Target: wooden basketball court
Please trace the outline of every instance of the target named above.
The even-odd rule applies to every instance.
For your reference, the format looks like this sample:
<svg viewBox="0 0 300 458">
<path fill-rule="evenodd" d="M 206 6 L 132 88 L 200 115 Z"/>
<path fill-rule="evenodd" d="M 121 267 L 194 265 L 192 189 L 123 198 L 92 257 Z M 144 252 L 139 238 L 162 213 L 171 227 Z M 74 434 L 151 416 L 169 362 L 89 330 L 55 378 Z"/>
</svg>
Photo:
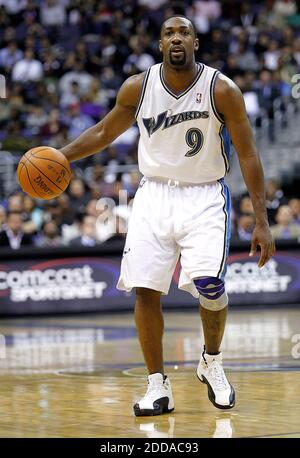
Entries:
<svg viewBox="0 0 300 458">
<path fill-rule="evenodd" d="M 2 339 L 0 366 L 1 389 L 0 394 L 0 437 L 101 437 L 134 438 L 269 437 L 300 437 L 300 343 L 300 308 L 258 309 L 254 307 L 246 309 L 231 309 L 223 342 L 224 364 L 229 379 L 236 389 L 237 399 L 236 407 L 229 411 L 218 410 L 208 401 L 206 387 L 197 380 L 195 372 L 202 346 L 202 332 L 197 311 L 175 312 L 165 313 L 165 349 L 166 373 L 170 376 L 175 402 L 175 412 L 157 417 L 133 417 L 132 404 L 146 391 L 145 370 L 135 331 L 133 314 L 89 315 L 66 317 L 7 319 L 0 320 L 0 332 Z"/>
</svg>

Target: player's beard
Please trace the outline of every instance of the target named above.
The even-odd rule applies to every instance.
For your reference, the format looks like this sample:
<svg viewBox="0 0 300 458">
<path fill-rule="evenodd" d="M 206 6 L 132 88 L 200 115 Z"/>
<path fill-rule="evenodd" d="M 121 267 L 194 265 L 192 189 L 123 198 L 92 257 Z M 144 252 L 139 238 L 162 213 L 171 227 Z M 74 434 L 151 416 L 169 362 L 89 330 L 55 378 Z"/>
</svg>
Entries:
<svg viewBox="0 0 300 458">
<path fill-rule="evenodd" d="M 174 58 L 171 51 L 170 52 L 170 61 L 171 65 L 176 66 L 184 66 L 186 63 L 186 55 L 185 51 L 183 51 L 180 58 Z"/>
</svg>

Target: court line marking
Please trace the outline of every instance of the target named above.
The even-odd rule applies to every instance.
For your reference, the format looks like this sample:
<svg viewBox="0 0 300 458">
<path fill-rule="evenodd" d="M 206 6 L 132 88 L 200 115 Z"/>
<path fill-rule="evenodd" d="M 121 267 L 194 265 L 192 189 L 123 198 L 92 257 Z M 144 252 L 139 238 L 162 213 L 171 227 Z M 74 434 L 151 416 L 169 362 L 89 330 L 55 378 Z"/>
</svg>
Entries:
<svg viewBox="0 0 300 458">
<path fill-rule="evenodd" d="M 243 437 L 260 438 L 272 437 L 277 436 L 275 437 L 284 436 L 298 434 L 300 435 L 300 431 L 295 431 L 297 432 L 290 432 L 277 434 L 273 433 L 275 434 L 271 434 L 258 436 L 243 436 Z"/>
<path fill-rule="evenodd" d="M 111 370 L 120 370 L 123 375 L 133 377 L 145 377 L 145 374 L 141 374 L 131 373 L 132 370 L 144 368 L 146 372 L 145 364 L 141 363 L 123 364 L 124 363 L 116 364 L 104 364 L 94 365 L 78 368 L 76 367 L 66 369 L 62 369 L 56 372 L 59 375 L 70 375 L 74 376 L 81 375 L 92 377 L 94 377 L 93 372 L 110 369 Z M 230 365 L 224 365 L 225 370 L 229 369 L 231 373 L 254 373 L 263 372 L 261 373 L 270 372 L 295 372 L 300 371 L 300 366 L 282 366 L 271 368 L 260 368 L 249 370 L 230 370 Z M 193 361 L 184 362 L 176 361 L 169 361 L 164 363 L 166 367 L 178 366 L 185 370 L 188 367 L 195 370 L 198 363 L 198 359 Z M 251 368 L 251 364 L 236 363 L 236 366 Z M 186 371 L 172 372 L 172 376 L 185 374 Z M 253 363 L 253 366 L 257 366 L 257 363 Z M 90 371 L 90 375 L 86 373 Z"/>
<path fill-rule="evenodd" d="M 123 329 L 136 331 L 136 327 L 133 325 L 121 325 L 117 326 L 107 325 L 98 325 L 100 326 L 95 325 L 73 324 L 68 324 L 34 323 L 4 323 L 0 322 L 0 329 L 3 327 L 19 327 L 23 328 L 27 327 L 32 328 L 52 328 L 65 329 L 63 328 L 70 329 L 92 329 L 99 330 L 103 329 L 108 330 L 118 330 Z M 194 332 L 200 330 L 197 328 L 184 328 L 170 327 L 166 327 L 164 332 Z"/>
</svg>

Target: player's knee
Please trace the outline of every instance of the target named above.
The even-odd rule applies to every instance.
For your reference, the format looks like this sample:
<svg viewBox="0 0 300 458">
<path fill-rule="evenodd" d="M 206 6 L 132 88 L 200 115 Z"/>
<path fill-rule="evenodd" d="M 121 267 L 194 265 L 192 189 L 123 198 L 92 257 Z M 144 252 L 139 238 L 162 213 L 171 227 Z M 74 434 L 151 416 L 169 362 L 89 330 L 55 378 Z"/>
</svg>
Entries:
<svg viewBox="0 0 300 458">
<path fill-rule="evenodd" d="M 228 304 L 228 298 L 223 280 L 219 279 L 215 277 L 201 277 L 193 281 L 200 295 L 199 300 L 202 307 L 209 310 L 214 311 L 218 311 L 224 309 Z"/>
</svg>

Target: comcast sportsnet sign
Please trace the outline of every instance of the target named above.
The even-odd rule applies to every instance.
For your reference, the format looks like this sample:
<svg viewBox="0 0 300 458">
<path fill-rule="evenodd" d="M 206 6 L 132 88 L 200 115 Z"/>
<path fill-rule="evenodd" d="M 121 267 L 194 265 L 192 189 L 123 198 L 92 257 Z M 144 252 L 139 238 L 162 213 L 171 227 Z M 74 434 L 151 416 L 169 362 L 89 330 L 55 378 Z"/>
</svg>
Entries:
<svg viewBox="0 0 300 458">
<path fill-rule="evenodd" d="M 292 252 L 279 252 L 261 269 L 257 268 L 258 256 L 254 258 L 249 258 L 248 253 L 240 253 L 229 257 L 227 272 L 225 279 L 226 283 L 226 289 L 230 297 L 230 303 L 250 304 L 255 303 L 259 304 L 270 303 L 287 303 L 300 302 L 300 256 L 299 252 L 294 251 Z"/>
<path fill-rule="evenodd" d="M 0 262 L 0 315 L 15 314 L 29 314 L 80 312 L 84 311 L 89 312 L 120 310 L 132 310 L 134 303 L 134 293 L 127 293 L 116 289 L 120 271 L 121 255 L 111 256 L 97 256 L 83 255 L 79 257 L 69 256 L 65 258 L 36 260 L 32 259 L 21 260 L 15 259 Z M 267 263 L 263 269 L 257 267 L 258 257 L 250 258 L 246 252 L 231 255 L 228 260 L 228 266 L 225 281 L 231 305 L 287 304 L 296 303 L 300 304 L 300 252 L 296 250 L 277 252 L 274 258 Z M 178 281 L 180 270 L 180 263 L 175 270 L 168 295 L 163 297 L 164 308 L 172 307 L 197 306 L 197 300 L 187 293 L 178 289 Z"/>
<path fill-rule="evenodd" d="M 15 304 L 15 306 L 24 304 L 33 306 L 39 304 L 47 311 L 52 311 L 53 307 L 58 310 L 68 302 L 72 302 L 72 308 L 78 304 L 78 310 L 84 310 L 84 305 L 91 303 L 97 305 L 97 301 L 103 298 L 113 298 L 118 296 L 118 292 L 115 288 L 119 274 L 119 262 L 108 259 L 103 259 L 83 257 L 84 258 L 71 258 L 50 260 L 36 263 L 32 260 L 20 261 L 10 261 L 6 264 L 0 264 L 0 297 L 1 303 Z M 47 305 L 51 304 L 51 310 L 47 310 Z"/>
<path fill-rule="evenodd" d="M 107 287 L 107 283 L 102 281 L 96 281 L 93 277 L 93 268 L 86 264 L 81 267 L 69 268 L 47 269 L 43 270 L 37 269 L 19 271 L 15 270 L 8 272 L 4 271 L 0 272 L 0 291 L 3 290 L 9 294 L 11 300 L 15 302 L 21 302 L 29 299 L 34 301 L 53 300 L 69 300 L 77 298 L 81 299 L 96 298 L 102 297 L 104 291 Z"/>
</svg>

